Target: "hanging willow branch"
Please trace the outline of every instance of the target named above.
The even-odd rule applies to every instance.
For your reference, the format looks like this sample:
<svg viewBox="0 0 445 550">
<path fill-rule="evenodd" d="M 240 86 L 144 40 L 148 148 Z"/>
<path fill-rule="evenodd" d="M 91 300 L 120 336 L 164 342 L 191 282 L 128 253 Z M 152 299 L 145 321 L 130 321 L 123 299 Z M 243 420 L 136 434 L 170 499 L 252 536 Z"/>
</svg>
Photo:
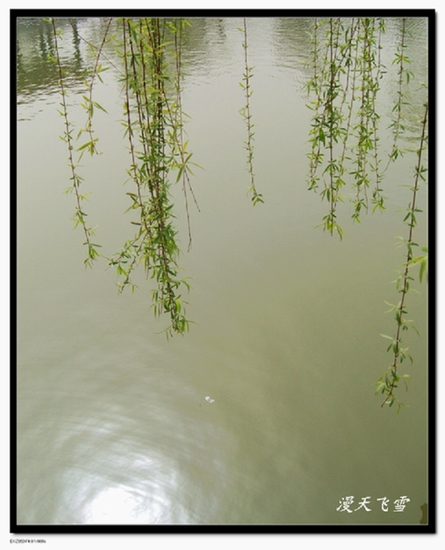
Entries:
<svg viewBox="0 0 445 550">
<path fill-rule="evenodd" d="M 342 189 L 349 183 L 352 187 L 353 220 L 359 222 L 362 211 L 367 211 L 372 200 L 372 212 L 385 210 L 382 181 L 387 165 L 382 170 L 379 131 L 378 97 L 381 87 L 381 79 L 387 73 L 381 59 L 382 35 L 385 30 L 384 19 L 364 18 L 353 19 L 349 22 L 331 18 L 322 21 L 314 20 L 310 61 L 312 74 L 307 84 L 308 93 L 314 97 L 308 105 L 312 112 L 312 120 L 309 138 L 310 143 L 308 188 L 317 192 L 329 204 L 328 211 L 319 225 L 331 234 L 337 232 L 341 240 L 343 232 L 337 221 L 337 205 L 343 198 Z M 396 305 L 391 305 L 390 311 L 394 311 L 397 328 L 394 336 L 386 336 L 391 342 L 387 350 L 393 352 L 393 360 L 388 370 L 377 382 L 377 392 L 385 394 L 385 403 L 392 405 L 397 401 L 395 393 L 400 376 L 398 372 L 399 364 L 407 358 L 411 358 L 402 342 L 402 333 L 410 327 L 415 328 L 407 318 L 406 299 L 411 278 L 410 270 L 413 265 L 420 264 L 420 279 L 425 272 L 427 263 L 427 247 L 422 250 L 426 253 L 414 257 L 412 248 L 418 245 L 412 241 L 417 214 L 416 199 L 420 182 L 426 170 L 422 165 L 422 157 L 427 139 L 426 133 L 427 109 L 421 126 L 421 133 L 412 199 L 404 221 L 409 225 L 408 239 L 402 239 L 407 248 L 406 262 L 397 282 L 397 289 L 401 294 L 401 301 Z M 405 86 L 409 84 L 412 74 L 407 68 L 409 60 L 406 54 L 406 20 L 403 18 L 394 61 L 398 68 L 397 102 L 393 109 L 393 141 L 388 163 L 395 160 L 402 152 L 399 141 L 404 129 L 404 117 L 403 108 L 406 103 L 407 93 Z M 405 381 L 410 377 L 403 375 Z"/>
<path fill-rule="evenodd" d="M 312 149 L 307 155 L 309 159 L 308 190 L 319 190 L 320 197 L 328 202 L 329 208 L 320 225 L 332 235 L 336 232 L 342 239 L 343 231 L 337 220 L 337 205 L 345 199 L 344 190 L 348 183 L 352 185 L 351 201 L 353 205 L 352 219 L 360 223 L 361 212 L 368 209 L 370 200 L 367 192 L 371 190 L 371 180 L 374 175 L 372 194 L 373 211 L 385 209 L 381 184 L 384 171 L 380 169 L 379 124 L 380 117 L 377 107 L 380 82 L 385 72 L 381 59 L 381 38 L 385 28 L 384 19 L 362 18 L 353 18 L 347 23 L 342 18 L 321 20 L 314 19 L 311 59 L 313 73 L 307 84 L 308 93 L 316 97 L 307 105 L 313 112 L 309 141 Z M 320 30 L 325 29 L 324 37 Z"/>
<path fill-rule="evenodd" d="M 170 117 L 176 123 L 170 127 L 170 137 L 173 145 L 174 167 L 177 171 L 176 184 L 182 179 L 182 188 L 184 199 L 187 222 L 188 236 L 188 251 L 190 251 L 192 243 L 191 222 L 190 218 L 188 192 L 190 194 L 199 213 L 200 209 L 190 181 L 190 175 L 194 175 L 190 166 L 200 166 L 191 161 L 192 153 L 187 150 L 188 140 L 184 142 L 184 118 L 185 114 L 182 105 L 182 92 L 181 81 L 183 76 L 182 61 L 182 49 L 183 29 L 189 22 L 184 19 L 176 19 L 168 23 L 169 28 L 173 32 L 174 40 L 175 72 L 175 77 L 174 81 L 176 92 L 176 100 L 172 101 L 168 98 L 164 90 L 164 101 Z"/>
<path fill-rule="evenodd" d="M 380 117 L 377 110 L 377 99 L 380 88 L 380 81 L 386 71 L 384 66 L 381 61 L 382 39 L 382 35 L 385 31 L 386 26 L 384 19 L 378 19 L 378 29 L 375 57 L 375 61 L 373 58 L 373 70 L 375 73 L 372 77 L 372 95 L 371 99 L 372 105 L 372 114 L 371 119 L 373 138 L 373 164 L 371 169 L 374 173 L 375 180 L 372 201 L 374 213 L 378 209 L 381 211 L 385 210 L 384 199 L 382 194 L 383 190 L 380 186 L 383 178 L 383 173 L 380 169 L 380 165 L 381 161 L 380 157 L 378 127 Z"/>
<path fill-rule="evenodd" d="M 309 190 L 316 190 L 320 179 L 317 173 L 319 167 L 323 160 L 322 146 L 325 142 L 325 138 L 322 124 L 324 119 L 322 94 L 323 70 L 324 65 L 320 66 L 320 46 L 319 29 L 321 24 L 316 17 L 314 21 L 312 36 L 312 43 L 311 60 L 313 72 L 312 76 L 308 81 L 306 85 L 308 94 L 314 93 L 315 99 L 306 106 L 313 111 L 311 127 L 309 134 L 309 141 L 311 144 L 311 152 L 306 154 L 309 159 L 309 176 L 307 182 Z"/>
<path fill-rule="evenodd" d="M 397 289 L 400 294 L 400 302 L 396 305 L 391 305 L 390 311 L 395 311 L 396 331 L 394 337 L 382 335 L 384 338 L 392 340 L 387 351 L 391 351 L 393 355 L 393 360 L 386 373 L 381 376 L 377 382 L 376 393 L 382 393 L 385 397 L 382 406 L 388 403 L 390 407 L 397 401 L 399 410 L 403 404 L 396 396 L 395 391 L 401 378 L 406 382 L 410 378 L 408 374 L 400 375 L 399 370 L 401 363 L 407 358 L 412 359 L 406 347 L 402 347 L 403 342 L 402 333 L 410 328 L 415 328 L 411 321 L 406 318 L 408 313 L 406 303 L 407 295 L 410 289 L 410 283 L 413 279 L 410 275 L 410 269 L 413 263 L 417 263 L 413 251 L 414 247 L 419 246 L 413 241 L 415 227 L 417 223 L 416 214 L 423 211 L 417 208 L 416 203 L 420 181 L 426 181 L 427 168 L 423 164 L 423 156 L 426 149 L 427 139 L 428 103 L 426 103 L 421 127 L 422 129 L 419 146 L 416 152 L 417 158 L 415 169 L 414 183 L 412 187 L 412 197 L 404 221 L 409 227 L 407 239 L 402 239 L 407 249 L 404 269 L 397 280 Z M 420 265 L 426 266 L 425 262 Z"/>
<path fill-rule="evenodd" d="M 336 59 L 336 51 L 338 47 L 339 19 L 335 23 L 331 17 L 329 23 L 329 36 L 328 40 L 329 64 L 329 77 L 325 100 L 326 123 L 326 129 L 328 153 L 328 163 L 325 171 L 328 175 L 328 182 L 325 188 L 321 193 L 322 198 L 324 194 L 329 202 L 329 213 L 324 219 L 324 227 L 332 236 L 335 228 L 339 234 L 342 239 L 342 231 L 336 221 L 336 209 L 339 198 L 339 191 L 342 185 L 341 180 L 337 177 L 339 173 L 339 166 L 334 151 L 334 145 L 339 141 L 342 115 L 335 102 L 340 93 L 340 87 L 337 77 L 339 70 Z"/>
<path fill-rule="evenodd" d="M 251 120 L 250 99 L 253 93 L 250 81 L 253 76 L 252 69 L 254 68 L 249 66 L 248 57 L 248 46 L 247 23 L 246 18 L 243 18 L 243 28 L 238 30 L 243 31 L 244 41 L 242 45 L 244 49 L 244 67 L 243 80 L 239 83 L 245 93 L 245 98 L 246 104 L 240 111 L 241 114 L 246 124 L 247 130 L 247 138 L 245 142 L 245 148 L 247 152 L 247 167 L 250 177 L 250 185 L 249 192 L 251 195 L 253 205 L 264 202 L 262 194 L 258 193 L 255 184 L 255 177 L 253 163 L 253 156 L 254 144 L 253 146 L 254 134 L 253 129 L 254 125 Z"/>
<path fill-rule="evenodd" d="M 329 210 L 320 225 L 332 235 L 336 232 L 342 239 L 343 231 L 337 220 L 337 204 L 343 201 L 342 190 L 346 183 L 345 175 L 347 175 L 346 162 L 351 155 L 351 147 L 348 143 L 351 133 L 351 128 L 354 111 L 355 89 L 357 66 L 358 33 L 360 22 L 353 19 L 350 25 L 345 26 L 341 19 L 330 19 L 319 22 L 315 20 L 312 40 L 313 48 L 311 53 L 313 74 L 307 85 L 308 92 L 315 94 L 315 99 L 307 105 L 313 112 L 310 134 L 311 152 L 307 154 L 309 161 L 308 190 L 318 190 L 320 180 L 324 185 L 319 193 L 321 198 L 329 203 Z M 324 54 L 320 61 L 322 40 L 319 29 L 325 27 L 324 46 Z"/>
<path fill-rule="evenodd" d="M 64 79 L 64 72 L 61 61 L 58 38 L 62 33 L 57 29 L 55 17 L 47 20 L 52 26 L 54 41 L 55 58 L 51 59 L 58 66 L 59 85 L 61 97 L 61 110 L 58 111 L 64 120 L 65 130 L 61 139 L 67 144 L 68 154 L 68 165 L 70 169 L 72 185 L 66 191 L 67 193 L 74 192 L 75 195 L 76 207 L 73 219 L 75 228 L 80 225 L 81 226 L 86 240 L 83 244 L 87 246 L 87 256 L 84 261 L 85 267 L 92 267 L 93 263 L 100 255 L 97 249 L 100 245 L 93 243 L 91 238 L 95 233 L 93 229 L 87 224 L 86 219 L 87 215 L 83 208 L 83 203 L 86 199 L 86 195 L 80 193 L 80 187 L 82 179 L 77 170 L 77 164 L 74 158 L 74 152 L 73 126 L 70 121 L 68 113 L 67 94 Z"/>
<path fill-rule="evenodd" d="M 383 208 L 383 200 L 381 196 L 379 169 L 378 138 L 378 122 L 379 116 L 376 110 L 376 102 L 379 85 L 380 67 L 378 62 L 379 56 L 379 51 L 376 40 L 375 18 L 362 18 L 361 23 L 361 33 L 359 39 L 361 46 L 359 61 L 359 69 L 361 80 L 359 87 L 359 102 L 355 130 L 357 142 L 354 169 L 351 173 L 353 175 L 355 188 L 354 211 L 351 218 L 360 223 L 360 216 L 362 209 L 367 210 L 369 206 L 368 191 L 370 187 L 372 171 L 376 177 L 376 186 L 373 194 L 378 204 Z"/>
<path fill-rule="evenodd" d="M 97 102 L 93 100 L 93 92 L 96 78 L 102 82 L 101 73 L 109 68 L 107 67 L 103 67 L 100 61 L 103 50 L 112 21 L 111 17 L 107 23 L 101 44 L 97 50 L 92 43 L 89 43 L 90 49 L 95 59 L 95 63 L 94 67 L 88 76 L 90 77 L 89 83 L 85 77 L 85 84 L 88 90 L 87 94 L 83 95 L 84 103 L 80 104 L 87 112 L 87 121 L 84 129 L 80 130 L 78 137 L 84 132 L 88 133 L 90 139 L 78 149 L 81 153 L 79 159 L 79 161 L 85 151 L 89 151 L 90 155 L 98 154 L 97 145 L 98 138 L 94 138 L 93 121 L 94 108 L 96 108 L 106 113 L 104 107 Z M 70 19 L 71 26 L 73 26 L 73 24 Z"/>
<path fill-rule="evenodd" d="M 133 202 L 129 209 L 139 211 L 139 219 L 133 223 L 139 227 L 134 238 L 126 243 L 121 251 L 109 262 L 116 267 L 118 275 L 123 276 L 123 281 L 119 287 L 121 291 L 128 285 L 134 289 L 131 277 L 132 270 L 140 263 L 144 264 L 147 276 L 156 281 L 156 287 L 152 292 L 153 303 L 152 307 L 156 318 L 166 312 L 170 318 L 170 325 L 164 330 L 167 336 L 188 330 L 190 322 L 186 319 L 181 289 L 189 289 L 188 281 L 179 278 L 178 256 L 180 251 L 176 241 L 177 232 L 173 225 L 173 205 L 170 200 L 170 172 L 179 166 L 174 154 L 178 146 L 178 120 L 169 103 L 166 85 L 170 78 L 166 64 L 166 47 L 165 32 L 173 29 L 167 25 L 165 20 L 147 18 L 136 21 L 129 19 L 122 20 L 123 57 L 125 72 L 125 98 L 126 132 L 128 137 L 131 162 L 128 172 L 135 185 L 135 193 L 127 193 Z M 187 158 L 181 168 L 183 173 L 186 166 Z"/>
<path fill-rule="evenodd" d="M 173 206 L 170 195 L 171 179 L 182 180 L 189 234 L 189 248 L 191 244 L 191 236 L 188 197 L 189 192 L 198 208 L 190 181 L 192 155 L 187 149 L 188 142 L 184 141 L 181 90 L 182 67 L 181 56 L 182 32 L 187 20 L 170 20 L 155 18 L 126 18 L 117 21 L 122 33 L 122 57 L 123 65 L 125 133 L 128 139 L 130 158 L 128 173 L 135 186 L 134 190 L 126 194 L 132 199 L 128 211 L 138 212 L 138 219 L 130 222 L 138 228 L 133 238 L 125 242 L 121 250 L 107 260 L 114 266 L 120 279 L 119 292 L 129 286 L 133 292 L 136 286 L 131 278 L 138 264 L 143 264 L 147 275 L 156 285 L 152 292 L 152 307 L 156 318 L 166 312 L 170 319 L 170 324 L 165 330 L 167 336 L 187 331 L 190 323 L 185 316 L 183 290 L 190 290 L 187 280 L 179 276 L 177 232 L 174 227 Z M 55 62 L 59 69 L 59 82 L 62 98 L 60 114 L 64 117 L 65 131 L 63 138 L 68 147 L 72 186 L 68 191 L 74 191 L 76 198 L 75 225 L 82 225 L 89 254 L 84 263 L 89 266 L 99 255 L 96 244 L 90 242 L 94 231 L 87 225 L 82 203 L 85 198 L 79 190 L 81 180 L 74 157 L 73 129 L 69 119 L 65 85 L 58 43 L 58 33 L 53 19 L 48 21 L 52 24 L 55 44 Z M 112 22 L 109 18 L 99 48 L 87 41 L 94 58 L 94 66 L 87 74 L 84 82 L 87 89 L 81 106 L 87 111 L 87 123 L 77 136 L 88 133 L 88 140 L 77 149 L 81 157 L 85 151 L 97 153 L 93 127 L 93 114 L 96 109 L 106 110 L 92 98 L 96 80 L 102 81 L 100 74 L 104 69 L 100 61 Z M 173 71 L 167 59 L 173 43 L 175 62 Z"/>
<path fill-rule="evenodd" d="M 407 91 L 405 86 L 409 84 L 412 77 L 412 73 L 408 68 L 410 64 L 410 60 L 405 52 L 407 46 L 406 41 L 407 36 L 406 23 L 406 18 L 402 18 L 401 22 L 400 39 L 393 62 L 398 68 L 397 100 L 392 110 L 393 120 L 390 126 L 393 133 L 393 141 L 391 151 L 389 155 L 387 163 L 383 171 L 383 173 L 387 170 L 390 164 L 397 159 L 399 155 L 403 155 L 403 149 L 399 147 L 399 141 L 405 130 L 403 108 L 407 100 Z"/>
</svg>

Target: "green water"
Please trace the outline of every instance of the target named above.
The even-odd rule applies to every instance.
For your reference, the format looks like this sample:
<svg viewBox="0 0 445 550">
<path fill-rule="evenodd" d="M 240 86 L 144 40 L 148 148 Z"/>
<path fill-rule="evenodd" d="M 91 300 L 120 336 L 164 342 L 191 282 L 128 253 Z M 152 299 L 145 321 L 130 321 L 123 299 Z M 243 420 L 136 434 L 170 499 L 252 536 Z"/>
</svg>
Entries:
<svg viewBox="0 0 445 550">
<path fill-rule="evenodd" d="M 187 71 L 183 93 L 190 147 L 203 170 L 196 170 L 192 183 L 201 211 L 192 210 L 192 249 L 179 260 L 192 284 L 188 316 L 196 323 L 187 335 L 167 340 L 157 333 L 166 325 L 150 312 L 150 283 L 141 272 L 135 294 L 117 295 L 113 274 L 104 261 L 87 272 L 83 266 L 82 234 L 72 229 L 73 197 L 62 192 L 70 185 L 65 146 L 58 137 L 63 131 L 54 71 L 45 59 L 53 41 L 43 22 L 19 21 L 18 124 L 18 518 L 19 524 L 265 524 L 420 523 L 422 503 L 427 502 L 427 317 L 425 285 L 413 284 L 420 294 L 409 293 L 409 312 L 420 332 L 406 335 L 415 364 L 405 367 L 414 380 L 407 394 L 401 389 L 402 400 L 408 405 L 398 416 L 381 406 L 372 386 L 391 360 L 380 333 L 392 333 L 394 325 L 384 302 L 397 300 L 393 282 L 405 256 L 393 237 L 407 233 L 400 210 L 407 207 L 414 160 L 409 154 L 388 170 L 385 186 L 387 212 L 363 217 L 362 225 L 353 224 L 345 209 L 343 242 L 316 228 L 328 206 L 306 188 L 309 115 L 302 86 L 308 76 L 301 64 L 308 51 L 308 20 L 249 19 L 249 54 L 254 70 L 251 110 L 255 125 L 255 182 L 266 203 L 253 208 L 247 193 L 249 185 L 244 146 L 245 127 L 238 111 L 245 104 L 240 86 L 244 54 L 239 19 L 193 19 L 184 55 Z M 93 192 L 86 207 L 106 255 L 115 252 L 133 232 L 126 211 L 131 183 L 124 185 L 129 158 L 122 132 L 122 96 L 116 67 L 109 69 L 94 96 L 109 112 L 94 116 L 101 157 L 81 159 L 85 190 Z M 74 123 L 82 126 L 86 115 L 77 107 L 82 71 L 88 58 L 87 46 L 64 20 L 63 59 L 71 68 L 70 99 Z M 411 21 L 413 35 L 408 50 L 417 71 L 425 66 L 425 21 Z M 99 43 L 104 21 L 85 18 L 77 22 L 78 35 Z M 173 188 L 181 240 L 186 251 L 187 235 L 181 188 Z M 356 509 L 362 497 L 370 497 L 370 511 L 338 512 L 339 501 L 353 495 Z M 389 23 L 383 51 L 389 59 L 398 25 Z M 423 214 L 416 229 L 416 242 L 425 246 L 427 218 Z M 405 495 L 411 500 L 401 514 L 394 511 L 394 501 Z M 389 88 L 382 111 L 389 112 L 394 91 Z M 377 499 L 387 497 L 391 503 L 386 513 Z M 418 206 L 426 208 L 426 191 L 422 188 Z"/>
</svg>

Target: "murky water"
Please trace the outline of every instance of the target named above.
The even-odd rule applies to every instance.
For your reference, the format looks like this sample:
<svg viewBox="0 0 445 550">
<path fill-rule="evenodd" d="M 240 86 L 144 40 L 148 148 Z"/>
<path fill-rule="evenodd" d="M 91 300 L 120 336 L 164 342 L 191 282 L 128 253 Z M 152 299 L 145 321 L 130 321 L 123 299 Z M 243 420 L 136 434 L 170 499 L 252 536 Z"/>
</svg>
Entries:
<svg viewBox="0 0 445 550">
<path fill-rule="evenodd" d="M 385 185 L 387 213 L 365 217 L 359 226 L 344 217 L 345 237 L 341 243 L 317 228 L 327 206 L 306 189 L 309 113 L 302 87 L 307 76 L 301 63 L 309 47 L 307 20 L 263 19 L 249 20 L 249 55 L 254 68 L 252 106 L 255 129 L 255 181 L 266 202 L 253 208 L 247 193 L 249 179 L 245 167 L 245 127 L 238 110 L 245 104 L 241 86 L 244 53 L 238 19 L 193 19 L 184 59 L 187 65 L 183 96 L 190 147 L 203 170 L 196 170 L 193 186 L 202 212 L 192 211 L 193 247 L 180 261 L 192 283 L 188 312 L 195 323 L 188 335 L 167 340 L 156 332 L 165 327 L 150 311 L 150 282 L 140 275 L 136 294 L 117 295 L 113 272 L 103 263 L 85 271 L 81 232 L 72 230 L 73 199 L 62 192 L 69 186 L 66 148 L 58 137 L 63 131 L 54 70 L 45 58 L 53 41 L 44 23 L 23 20 L 19 26 L 18 225 L 18 521 L 22 524 L 249 524 L 420 523 L 422 503 L 427 502 L 427 365 L 426 286 L 413 283 L 421 294 L 409 293 L 409 312 L 420 332 L 408 335 L 414 366 L 406 365 L 414 380 L 403 400 L 408 405 L 398 416 L 382 407 L 372 385 L 391 361 L 380 333 L 391 333 L 394 325 L 384 302 L 398 299 L 392 282 L 405 256 L 393 237 L 407 233 L 400 210 L 407 206 L 414 162 L 409 154 L 389 170 Z M 102 156 L 82 159 L 85 190 L 92 191 L 88 212 L 106 254 L 114 253 L 131 234 L 124 185 L 129 158 L 122 135 L 122 100 L 116 69 L 110 68 L 94 98 L 109 111 L 94 116 Z M 75 124 L 82 125 L 86 116 L 75 106 L 88 48 L 64 20 L 64 50 L 73 75 L 70 97 Z M 425 66 L 425 22 L 413 21 L 409 53 L 416 71 Z M 104 22 L 96 18 L 77 21 L 79 37 L 98 42 Z M 339 500 L 354 495 L 355 509 L 365 496 L 372 511 L 338 512 Z M 177 188 L 178 224 L 186 250 L 187 236 L 181 190 Z M 415 241 L 426 245 L 426 216 L 420 218 Z M 396 23 L 390 23 L 385 40 L 384 56 L 394 42 Z M 411 499 L 402 513 L 394 513 L 394 501 L 404 495 Z M 378 499 L 389 498 L 389 511 L 384 512 Z M 419 205 L 425 209 L 427 192 L 422 190 Z"/>
</svg>

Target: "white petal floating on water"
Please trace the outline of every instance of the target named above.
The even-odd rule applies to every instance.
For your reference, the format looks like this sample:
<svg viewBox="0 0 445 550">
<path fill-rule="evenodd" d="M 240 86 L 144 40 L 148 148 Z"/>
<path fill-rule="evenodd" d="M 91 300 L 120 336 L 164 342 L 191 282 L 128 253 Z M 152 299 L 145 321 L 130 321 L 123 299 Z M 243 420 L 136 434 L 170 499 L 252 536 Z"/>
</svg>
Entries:
<svg viewBox="0 0 445 550">
<path fill-rule="evenodd" d="M 211 404 L 214 403 L 215 400 L 208 396 L 206 396 L 205 399 L 207 402 Z"/>
</svg>

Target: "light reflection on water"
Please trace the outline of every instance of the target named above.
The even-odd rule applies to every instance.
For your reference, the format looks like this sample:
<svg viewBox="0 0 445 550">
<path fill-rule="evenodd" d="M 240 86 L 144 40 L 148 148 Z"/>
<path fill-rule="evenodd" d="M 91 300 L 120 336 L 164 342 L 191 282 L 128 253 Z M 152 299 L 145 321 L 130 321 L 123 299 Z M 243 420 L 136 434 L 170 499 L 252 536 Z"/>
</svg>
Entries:
<svg viewBox="0 0 445 550">
<path fill-rule="evenodd" d="M 35 406 L 31 412 L 39 418 L 40 425 L 24 428 L 25 445 L 21 457 L 23 466 L 20 475 L 22 482 L 34 484 L 33 492 L 39 493 L 43 478 L 35 479 L 33 469 L 41 460 L 53 469 L 56 499 L 45 499 L 34 513 L 36 522 L 40 522 L 49 513 L 55 523 L 114 523 L 118 516 L 121 523 L 189 523 L 214 514 L 214 498 L 209 489 L 217 478 L 219 483 L 224 483 L 224 473 L 220 455 L 220 446 L 224 439 L 219 428 L 205 421 L 204 406 L 208 406 L 203 397 L 193 396 L 192 391 L 182 387 L 180 396 L 169 380 L 159 384 L 164 375 L 155 369 L 150 372 L 134 371 L 133 378 L 127 367 L 125 379 L 115 379 L 106 371 L 96 371 L 93 377 L 84 372 L 76 373 L 84 379 L 76 381 L 72 371 L 47 385 L 50 396 L 38 411 Z M 200 417 L 190 414 L 190 401 L 202 413 Z M 36 393 L 34 389 L 29 395 L 36 401 Z M 181 396 L 189 404 L 181 404 Z M 163 397 L 159 390 L 167 392 Z M 169 396 L 168 385 L 173 394 Z"/>
<path fill-rule="evenodd" d="M 26 523 L 146 524 L 150 523 L 315 523 L 395 521 L 387 515 L 347 518 L 334 512 L 340 498 L 348 494 L 396 497 L 408 493 L 420 505 L 427 500 L 425 478 L 425 417 L 418 412 L 426 400 L 422 366 L 414 373 L 418 384 L 408 394 L 412 407 L 396 419 L 382 412 L 373 395 L 372 384 L 384 369 L 388 359 L 378 337 L 388 322 L 383 313 L 398 260 L 393 261 L 394 236 L 401 230 L 396 216 L 368 217 L 359 228 L 347 225 L 347 237 L 340 244 L 314 228 L 325 209 L 304 189 L 307 112 L 300 94 L 303 69 L 293 70 L 307 45 L 304 22 L 295 33 L 288 21 L 252 20 L 250 38 L 255 87 L 251 106 L 255 108 L 257 181 L 266 198 L 266 206 L 253 209 L 246 195 L 248 183 L 243 149 L 244 129 L 238 110 L 244 101 L 238 85 L 243 68 L 241 38 L 237 20 L 205 20 L 196 25 L 183 59 L 190 63 L 183 90 L 186 110 L 191 117 L 187 130 L 199 163 L 205 165 L 193 182 L 202 213 L 193 217 L 193 249 L 181 259 L 193 287 L 188 310 L 197 324 L 187 336 L 167 342 L 156 333 L 164 324 L 152 319 L 146 280 L 141 274 L 135 295 L 116 296 L 112 276 L 102 265 L 87 273 L 82 268 L 81 238 L 69 223 L 72 207 L 64 193 L 69 175 L 63 176 L 66 151 L 57 144 L 61 126 L 54 112 L 56 99 L 47 83 L 35 88 L 18 111 L 27 114 L 19 133 L 22 160 L 19 167 L 19 480 L 19 522 Z M 109 208 L 121 214 L 128 206 L 121 192 L 125 177 L 117 139 L 111 154 L 105 152 L 95 172 L 86 165 L 86 186 L 94 190 L 91 206 L 103 244 L 111 248 L 121 245 L 124 222 L 110 217 Z M 121 108 L 113 73 L 108 73 L 101 98 L 118 128 Z M 424 297 L 413 301 L 413 314 L 424 320 Z M 398 520 L 416 523 L 421 515 L 414 507 Z M 412 342 L 414 356 L 425 356 L 424 338 Z M 92 37 L 98 23 L 81 22 L 78 29 Z M 399 166 L 393 175 L 410 173 L 410 164 Z M 185 218 L 179 214 L 178 224 L 182 230 Z M 419 224 L 419 241 L 425 228 Z"/>
</svg>

